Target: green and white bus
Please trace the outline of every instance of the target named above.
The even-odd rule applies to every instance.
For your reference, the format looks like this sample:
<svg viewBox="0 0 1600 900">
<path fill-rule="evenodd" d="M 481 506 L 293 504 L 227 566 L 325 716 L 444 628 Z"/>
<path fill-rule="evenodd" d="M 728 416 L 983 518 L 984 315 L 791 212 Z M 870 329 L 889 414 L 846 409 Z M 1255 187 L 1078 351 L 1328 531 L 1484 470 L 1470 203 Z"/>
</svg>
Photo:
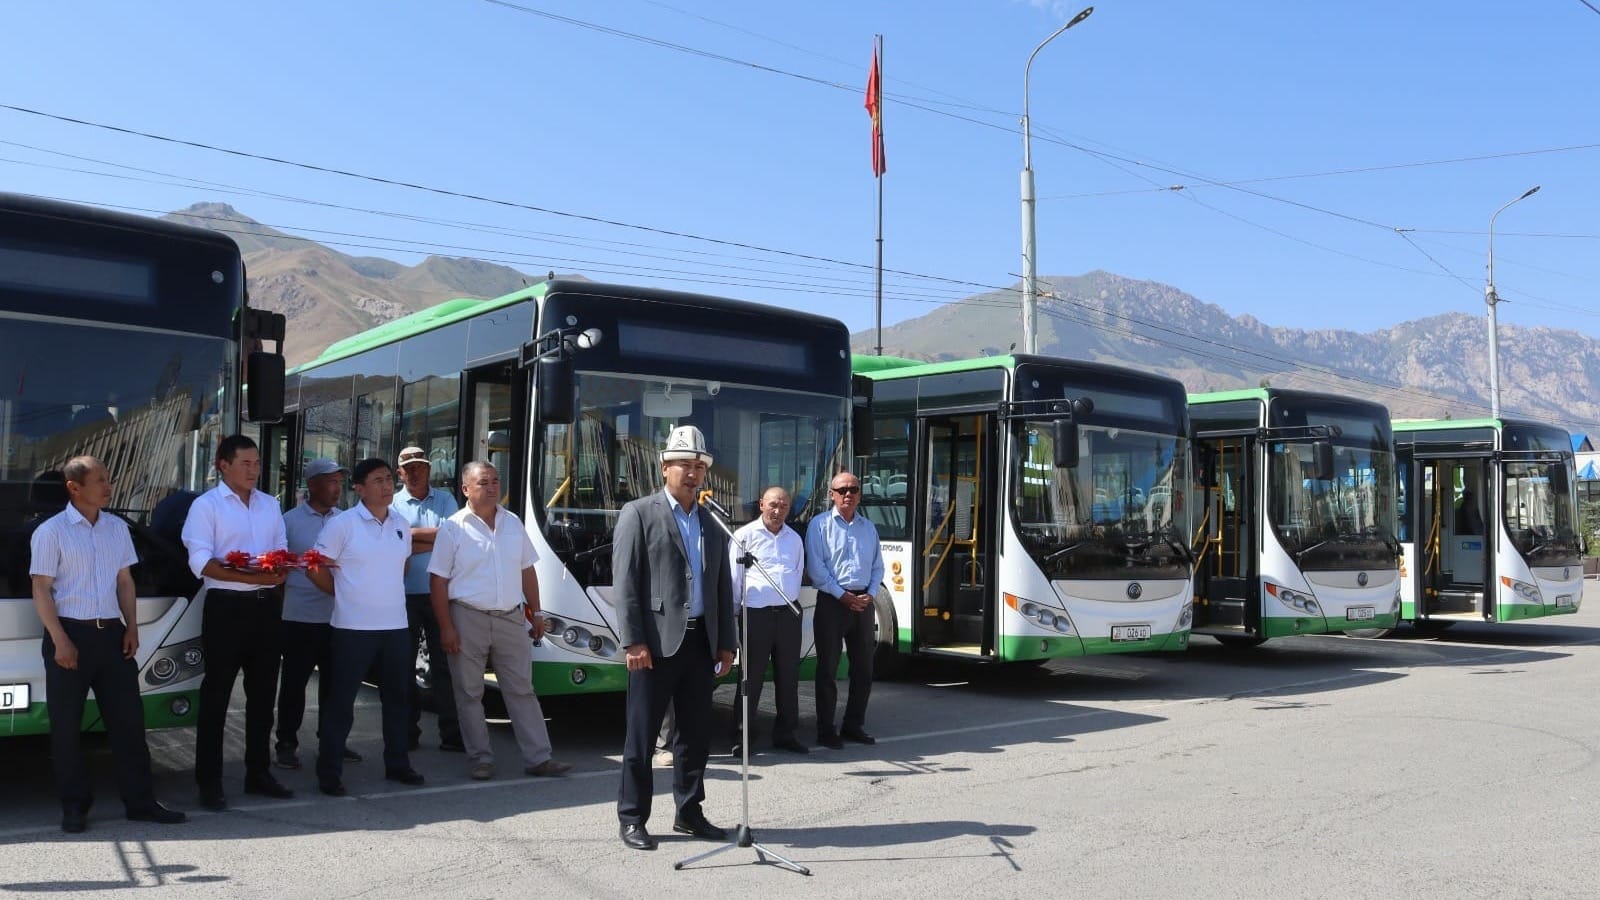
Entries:
<svg viewBox="0 0 1600 900">
<path fill-rule="evenodd" d="M 1582 541 L 1577 530 L 1574 455 L 1567 430 L 1531 421 L 1480 419 L 1394 422 L 1400 479 L 1402 567 L 1401 617 L 1421 628 L 1443 628 L 1459 621 L 1501 622 L 1577 613 L 1583 598 Z"/>
<path fill-rule="evenodd" d="M 1198 459 L 1196 551 L 1194 632 L 1213 636 L 1228 646 L 1254 646 L 1273 637 L 1392 627 L 1400 612 L 1399 546 L 1396 535 L 1395 460 L 1389 412 L 1383 405 L 1345 397 L 1290 389 L 1266 388 L 1190 395 L 1189 409 Z"/>
<path fill-rule="evenodd" d="M 208 230 L 24 196 L 0 193 L 0 567 L 0 736 L 48 733 L 40 622 L 33 605 L 29 572 L 30 533 L 68 503 L 61 469 L 71 457 L 89 453 L 104 461 L 115 484 L 111 512 L 129 521 L 139 561 L 134 567 L 140 647 L 136 659 L 148 727 L 193 725 L 205 660 L 200 644 L 201 606 L 180 540 L 186 498 L 209 487 L 216 443 L 241 427 L 241 381 L 249 379 L 255 418 L 273 418 L 282 396 L 282 355 L 240 351 L 265 339 L 282 341 L 283 317 L 248 308 L 241 254 L 231 239 Z M 85 706 L 84 728 L 102 727 L 94 699 Z"/>
<path fill-rule="evenodd" d="M 284 421 L 265 433 L 266 487 L 290 507 L 303 489 L 303 462 L 321 456 L 349 465 L 364 457 L 395 458 L 400 448 L 414 444 L 429 452 L 434 486 L 457 493 L 459 468 L 473 460 L 491 461 L 501 473 L 505 507 L 519 512 L 536 546 L 542 606 L 550 631 L 534 648 L 533 682 L 542 696 L 625 690 L 626 676 L 611 599 L 611 539 L 617 516 L 625 502 L 663 489 L 658 451 L 673 426 L 692 423 L 703 431 L 715 460 L 706 483 L 739 524 L 754 519 L 760 494 L 767 485 L 783 485 L 794 499 L 792 524 L 798 529 L 825 503 L 829 479 L 849 458 L 851 379 L 848 330 L 835 319 L 716 297 L 573 280 L 553 280 L 493 300 L 451 300 L 333 344 L 317 359 L 290 372 Z M 814 591 L 803 590 L 803 647 L 812 661 Z"/>
<path fill-rule="evenodd" d="M 880 660 L 890 667 L 907 656 L 924 655 L 997 663 L 1036 663 L 1053 658 L 1126 651 L 1181 650 L 1188 644 L 1191 603 L 1189 520 L 1181 492 L 1189 482 L 1188 417 L 1183 386 L 1176 380 L 1112 366 L 1026 354 L 927 364 L 881 357 L 857 357 L 855 369 L 870 382 L 871 448 L 857 464 L 864 491 L 860 508 L 878 527 L 886 568 L 877 608 Z"/>
</svg>

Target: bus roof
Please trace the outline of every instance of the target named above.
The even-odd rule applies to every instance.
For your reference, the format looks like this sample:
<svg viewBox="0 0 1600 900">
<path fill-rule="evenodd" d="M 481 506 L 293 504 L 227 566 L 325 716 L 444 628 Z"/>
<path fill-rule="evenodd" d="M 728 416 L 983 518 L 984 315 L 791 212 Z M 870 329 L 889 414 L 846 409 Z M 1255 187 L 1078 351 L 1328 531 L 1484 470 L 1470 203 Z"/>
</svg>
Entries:
<svg viewBox="0 0 1600 900">
<path fill-rule="evenodd" d="M 865 374 L 893 369 L 904 368 L 928 365 L 927 362 L 900 357 L 860 354 L 852 354 L 852 369 L 855 374 Z"/>
<path fill-rule="evenodd" d="M 1326 401 L 1349 404 L 1356 404 L 1386 409 L 1381 403 L 1364 398 L 1340 394 L 1289 388 L 1268 387 L 1250 388 L 1213 392 L 1191 393 L 1188 400 L 1192 404 L 1216 403 L 1249 399 L 1265 401 L 1275 398 L 1281 398 L 1294 402 L 1307 402 Z"/>
<path fill-rule="evenodd" d="M 296 372 L 320 366 L 378 347 L 424 333 L 464 319 L 507 306 L 537 298 L 545 294 L 549 283 L 545 282 L 498 298 L 490 299 L 459 298 L 448 300 L 337 341 L 324 350 L 318 357 L 295 368 Z"/>
<path fill-rule="evenodd" d="M 1453 419 L 1393 419 L 1393 428 L 1397 431 L 1403 430 L 1410 431 L 1435 430 L 1458 428 L 1488 428 L 1499 430 L 1508 427 L 1524 427 L 1556 429 L 1571 432 L 1561 426 L 1539 421 L 1505 418 L 1499 419 L 1487 418 Z"/>
<path fill-rule="evenodd" d="M 226 249 L 237 255 L 239 251 L 236 242 L 226 234 L 206 228 L 182 224 L 159 218 L 114 211 L 92 206 L 63 202 L 30 195 L 0 192 L 0 213 L 59 220 L 87 225 L 127 230 L 160 237 L 195 241 Z"/>
</svg>

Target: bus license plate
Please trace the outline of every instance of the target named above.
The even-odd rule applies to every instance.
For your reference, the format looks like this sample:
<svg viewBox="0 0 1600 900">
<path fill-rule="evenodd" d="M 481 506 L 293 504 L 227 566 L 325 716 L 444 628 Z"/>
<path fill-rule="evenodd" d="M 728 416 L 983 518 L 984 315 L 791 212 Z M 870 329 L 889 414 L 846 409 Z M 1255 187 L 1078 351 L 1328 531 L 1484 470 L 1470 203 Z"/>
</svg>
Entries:
<svg viewBox="0 0 1600 900">
<path fill-rule="evenodd" d="M 1111 641 L 1116 642 L 1124 642 L 1149 640 L 1151 633 L 1151 626 L 1146 624 L 1139 625 L 1114 625 L 1111 629 Z"/>
<path fill-rule="evenodd" d="M 28 710 L 30 704 L 30 686 L 26 684 L 9 684 L 0 686 L 0 711 Z"/>
<path fill-rule="evenodd" d="M 1555 596 L 1555 604 L 1557 608 L 1572 607 L 1574 597 L 1570 594 L 1560 594 Z"/>
<path fill-rule="evenodd" d="M 1375 608 L 1371 606 L 1347 608 L 1346 615 L 1347 620 L 1352 621 L 1372 620 L 1375 616 Z"/>
</svg>

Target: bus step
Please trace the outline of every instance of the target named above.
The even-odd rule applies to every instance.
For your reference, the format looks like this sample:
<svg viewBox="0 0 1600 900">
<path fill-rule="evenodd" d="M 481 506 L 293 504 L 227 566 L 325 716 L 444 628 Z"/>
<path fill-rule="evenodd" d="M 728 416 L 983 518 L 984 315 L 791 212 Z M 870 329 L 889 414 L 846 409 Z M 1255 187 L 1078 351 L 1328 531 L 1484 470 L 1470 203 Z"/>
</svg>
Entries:
<svg viewBox="0 0 1600 900">
<path fill-rule="evenodd" d="M 954 643 L 935 646 L 926 644 L 918 649 L 923 654 L 938 656 L 957 657 L 966 659 L 985 658 L 980 645 L 975 643 Z"/>
<path fill-rule="evenodd" d="M 1483 594 L 1479 591 L 1463 590 L 1443 590 L 1435 597 L 1429 607 L 1429 615 L 1460 613 L 1475 613 L 1479 611 Z"/>
</svg>

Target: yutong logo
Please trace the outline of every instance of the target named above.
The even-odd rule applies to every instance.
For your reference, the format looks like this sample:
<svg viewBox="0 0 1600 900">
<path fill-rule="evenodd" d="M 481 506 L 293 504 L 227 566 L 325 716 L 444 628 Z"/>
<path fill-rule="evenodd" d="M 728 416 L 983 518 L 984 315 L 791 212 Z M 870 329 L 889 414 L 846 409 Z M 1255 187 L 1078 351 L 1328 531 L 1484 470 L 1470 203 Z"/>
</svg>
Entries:
<svg viewBox="0 0 1600 900">
<path fill-rule="evenodd" d="M 1128 585 L 1126 591 L 1127 597 L 1132 600 L 1136 600 L 1140 598 L 1142 594 L 1142 587 L 1138 582 L 1133 582 Z"/>
<path fill-rule="evenodd" d="M 1367 586 L 1369 579 L 1367 572 L 1359 572 L 1356 579 L 1358 586 L 1363 587 Z"/>
<path fill-rule="evenodd" d="M 1564 567 L 1562 570 L 1561 579 L 1564 581 L 1569 579 L 1570 575 L 1570 567 Z"/>
</svg>

